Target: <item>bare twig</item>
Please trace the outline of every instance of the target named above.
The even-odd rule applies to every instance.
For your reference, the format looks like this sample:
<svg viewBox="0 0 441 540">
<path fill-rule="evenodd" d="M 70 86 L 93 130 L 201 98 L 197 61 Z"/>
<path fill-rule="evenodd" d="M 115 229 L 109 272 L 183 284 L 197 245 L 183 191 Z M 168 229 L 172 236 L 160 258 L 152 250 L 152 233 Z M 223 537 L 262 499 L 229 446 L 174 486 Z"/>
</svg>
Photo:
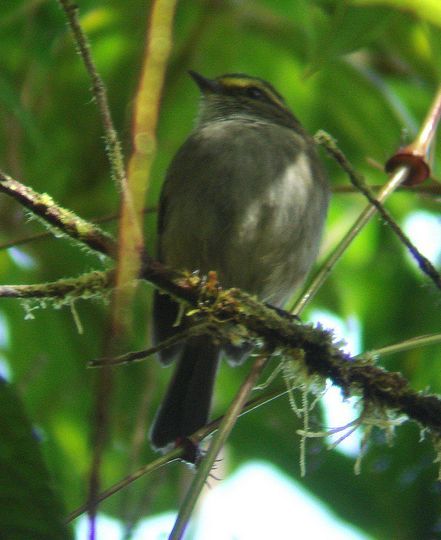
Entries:
<svg viewBox="0 0 441 540">
<path fill-rule="evenodd" d="M 405 234 L 400 227 L 385 208 L 380 200 L 376 198 L 360 173 L 356 172 L 343 153 L 337 146 L 336 141 L 328 135 L 322 132 L 317 135 L 317 140 L 324 146 L 327 151 L 340 165 L 348 175 L 353 185 L 363 193 L 368 200 L 377 210 L 382 217 L 388 224 L 401 241 L 407 248 L 416 261 L 423 272 L 430 278 L 437 288 L 441 290 L 441 277 L 430 261 L 421 253 Z"/>
<path fill-rule="evenodd" d="M 337 146 L 334 140 L 326 133 L 321 131 L 316 134 L 316 141 L 324 146 L 331 154 L 345 169 L 354 185 L 366 196 L 372 205 L 365 208 L 365 209 L 348 232 L 328 258 L 309 286 L 290 311 L 298 316 L 320 288 L 338 261 L 356 236 L 378 210 L 406 246 L 417 261 L 423 272 L 430 277 L 436 286 L 441 290 L 441 276 L 427 259 L 419 252 L 385 210 L 383 204 L 387 197 L 402 184 L 415 186 L 430 176 L 429 157 L 430 148 L 441 116 L 441 87 L 440 87 L 418 135 L 414 142 L 396 153 L 386 164 L 386 169 L 392 176 L 375 198 L 359 174 L 355 172 Z"/>
<path fill-rule="evenodd" d="M 78 19 L 78 6 L 69 0 L 59 0 L 60 4 L 64 10 L 76 44 L 87 71 L 92 81 L 92 91 L 97 103 L 101 116 L 106 142 L 106 147 L 113 176 L 123 193 L 127 192 L 126 185 L 127 184 L 122 153 L 117 134 L 114 128 L 108 103 L 106 89 L 95 67 L 87 38 L 82 29 Z M 95 539 L 95 518 L 97 502 L 96 498 L 99 492 L 99 474 L 102 455 L 107 436 L 109 421 L 109 404 L 111 397 L 112 382 L 110 369 L 105 368 L 100 372 L 97 389 L 97 401 L 95 421 L 95 430 L 93 443 L 94 447 L 94 452 L 89 481 L 88 509 L 90 516 L 90 538 Z M 122 285 L 118 277 L 118 268 L 116 278 L 116 286 Z M 114 335 L 115 328 L 111 328 L 111 335 Z M 114 249 L 111 255 L 115 255 Z"/>
<path fill-rule="evenodd" d="M 362 229 L 370 220 L 376 212 L 376 206 L 369 204 L 363 211 L 352 226 L 320 268 L 305 292 L 302 294 L 300 298 L 290 310 L 294 315 L 299 315 L 316 294 L 346 250 Z M 383 187 L 381 191 L 377 196 L 377 201 L 382 202 L 401 184 L 408 174 L 407 167 L 401 167 Z"/>
<path fill-rule="evenodd" d="M 366 358 L 372 358 L 383 357 L 400 352 L 422 347 L 441 343 L 441 334 L 437 333 L 438 334 L 432 334 L 414 337 L 404 341 L 365 352 L 362 356 Z"/>
<path fill-rule="evenodd" d="M 429 185 L 425 185 L 409 186 L 403 185 L 396 189 L 397 192 L 402 192 L 427 195 L 432 195 L 436 197 L 441 195 L 441 183 L 437 182 Z M 352 185 L 341 184 L 332 187 L 332 192 L 336 194 L 360 194 L 360 190 L 356 187 Z M 368 186 L 371 191 L 375 192 L 379 191 L 384 187 L 381 185 L 375 185 L 369 184 Z"/>
<path fill-rule="evenodd" d="M 181 448 L 176 448 L 167 454 L 140 468 L 136 471 L 122 480 L 96 496 L 96 502 L 101 502 L 130 484 L 142 476 L 159 469 L 175 460 L 180 458 L 183 452 Z M 89 504 L 84 504 L 73 511 L 67 516 L 66 521 L 68 523 L 89 510 Z"/>
<path fill-rule="evenodd" d="M 139 277 L 144 248 L 143 227 L 143 207 L 149 181 L 150 171 L 156 148 L 156 129 L 160 100 L 168 56 L 171 50 L 174 9 L 176 0 L 154 0 L 150 5 L 149 26 L 144 63 L 135 103 L 133 122 L 132 142 L 134 150 L 129 162 L 127 183 L 122 185 L 121 198 L 121 217 L 119 222 L 117 262 L 114 293 L 111 300 L 111 319 L 109 323 L 109 332 L 112 338 L 107 345 L 105 357 L 113 357 L 120 348 L 121 343 L 131 325 L 131 311 L 136 282 Z M 92 519 L 98 502 L 101 461 L 105 446 L 110 422 L 110 405 L 112 385 L 112 373 L 109 365 L 104 365 L 100 371 L 97 389 L 94 446 L 94 455 L 90 475 L 88 505 Z M 90 526 L 93 531 L 93 518 Z"/>
<path fill-rule="evenodd" d="M 177 333 L 171 337 L 163 341 L 156 346 L 144 350 L 131 352 L 112 358 L 98 358 L 87 363 L 89 368 L 101 367 L 104 365 L 110 365 L 114 366 L 127 364 L 142 360 L 187 339 L 191 336 L 199 335 L 207 332 L 207 328 L 211 325 L 208 322 L 195 325 Z"/>
<path fill-rule="evenodd" d="M 201 491 L 220 451 L 228 437 L 238 418 L 268 359 L 268 354 L 263 354 L 256 359 L 248 376 L 241 386 L 239 391 L 222 420 L 218 430 L 211 442 L 208 450 L 202 461 L 198 466 L 197 472 L 193 480 L 189 490 L 179 510 L 179 514 L 169 538 L 172 540 L 177 540 L 181 539 L 183 535 Z"/>
<path fill-rule="evenodd" d="M 132 483 L 141 477 L 154 471 L 178 459 L 182 459 L 185 451 L 184 447 L 177 447 L 151 463 L 141 467 L 136 471 L 99 494 L 98 500 L 101 502 Z M 283 387 L 265 395 L 250 401 L 244 406 L 240 413 L 240 417 L 272 401 L 285 395 L 288 391 Z M 192 435 L 190 439 L 201 441 L 210 434 L 217 430 L 224 416 L 212 421 Z M 78 517 L 87 511 L 87 505 L 85 504 L 72 511 L 68 516 L 66 521 L 69 522 Z"/>
</svg>

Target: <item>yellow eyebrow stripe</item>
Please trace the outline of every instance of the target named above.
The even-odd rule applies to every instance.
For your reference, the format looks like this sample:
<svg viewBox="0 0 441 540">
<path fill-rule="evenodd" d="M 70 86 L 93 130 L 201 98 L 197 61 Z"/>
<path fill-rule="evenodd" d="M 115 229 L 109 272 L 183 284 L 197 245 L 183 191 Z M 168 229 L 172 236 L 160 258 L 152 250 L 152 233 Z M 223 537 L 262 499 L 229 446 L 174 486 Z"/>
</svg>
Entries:
<svg viewBox="0 0 441 540">
<path fill-rule="evenodd" d="M 242 89 L 251 86 L 259 88 L 263 92 L 270 98 L 270 100 L 278 104 L 281 108 L 286 108 L 286 104 L 280 99 L 278 95 L 271 91 L 271 89 L 260 81 L 261 80 L 250 78 L 228 77 L 223 77 L 218 81 L 227 88 L 238 88 Z"/>
<path fill-rule="evenodd" d="M 255 81 L 251 79 L 247 78 L 243 78 L 243 79 L 235 77 L 225 77 L 221 79 L 222 84 L 223 84 L 228 87 L 234 87 L 243 88 L 249 86 L 253 83 L 253 86 L 258 86 L 259 88 L 263 88 L 263 86 L 259 81 Z"/>
</svg>

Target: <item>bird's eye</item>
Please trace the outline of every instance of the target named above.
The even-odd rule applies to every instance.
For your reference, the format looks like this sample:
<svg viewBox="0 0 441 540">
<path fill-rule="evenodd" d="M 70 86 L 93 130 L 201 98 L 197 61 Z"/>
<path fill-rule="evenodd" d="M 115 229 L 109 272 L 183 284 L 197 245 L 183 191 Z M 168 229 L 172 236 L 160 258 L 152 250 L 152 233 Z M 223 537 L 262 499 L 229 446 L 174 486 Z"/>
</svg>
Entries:
<svg viewBox="0 0 441 540">
<path fill-rule="evenodd" d="M 257 87 L 252 86 L 245 88 L 245 92 L 246 96 L 252 99 L 262 100 L 266 100 L 266 97 L 263 91 Z"/>
</svg>

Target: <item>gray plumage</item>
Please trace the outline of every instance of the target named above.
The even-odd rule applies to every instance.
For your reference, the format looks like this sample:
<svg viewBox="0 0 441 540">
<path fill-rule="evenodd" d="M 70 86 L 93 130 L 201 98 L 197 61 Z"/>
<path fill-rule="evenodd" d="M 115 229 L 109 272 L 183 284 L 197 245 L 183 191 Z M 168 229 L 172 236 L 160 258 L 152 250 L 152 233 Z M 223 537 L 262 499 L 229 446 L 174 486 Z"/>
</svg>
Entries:
<svg viewBox="0 0 441 540">
<path fill-rule="evenodd" d="M 238 75 L 227 75 L 211 81 L 193 74 L 203 93 L 198 123 L 171 163 L 162 192 L 158 225 L 159 242 L 158 255 L 161 261 L 174 268 L 191 271 L 198 270 L 203 274 L 215 269 L 223 288 L 238 287 L 279 308 L 304 280 L 317 255 L 329 197 L 328 183 L 311 139 L 272 87 L 263 81 Z M 165 400 L 159 411 L 151 432 L 152 445 L 160 449 L 187 436 L 206 423 L 220 351 L 207 337 L 199 337 L 163 352 L 160 359 L 165 365 L 178 357 L 178 366 Z M 174 326 L 178 311 L 175 303 L 166 296 L 156 293 L 154 303 L 154 333 L 156 343 L 170 336 L 178 330 Z M 241 360 L 240 350 L 236 356 L 229 351 L 233 362 Z"/>
</svg>

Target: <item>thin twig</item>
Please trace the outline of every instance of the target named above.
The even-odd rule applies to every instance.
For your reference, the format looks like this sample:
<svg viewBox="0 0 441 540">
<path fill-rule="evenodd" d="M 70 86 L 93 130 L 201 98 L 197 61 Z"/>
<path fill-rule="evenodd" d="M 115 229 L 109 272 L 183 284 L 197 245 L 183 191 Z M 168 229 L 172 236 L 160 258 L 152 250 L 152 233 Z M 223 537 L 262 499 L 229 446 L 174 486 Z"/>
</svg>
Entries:
<svg viewBox="0 0 441 540">
<path fill-rule="evenodd" d="M 317 134 L 317 140 L 323 145 L 326 150 L 339 164 L 347 174 L 353 184 L 368 200 L 377 210 L 382 217 L 388 224 L 400 240 L 407 248 L 418 264 L 421 269 L 432 281 L 437 288 L 441 290 L 441 277 L 430 261 L 421 253 L 405 234 L 400 227 L 384 207 L 381 201 L 377 199 L 366 183 L 362 175 L 355 170 L 341 150 L 338 147 L 335 140 L 322 132 Z"/>
<path fill-rule="evenodd" d="M 438 182 L 428 185 L 407 186 L 405 185 L 400 186 L 396 191 L 399 192 L 439 196 L 441 195 L 441 183 Z M 360 194 L 360 190 L 356 187 L 352 185 L 342 184 L 340 185 L 336 185 L 332 187 L 332 193 L 339 194 Z M 383 185 L 376 184 L 378 185 L 369 184 L 368 186 L 371 191 L 376 192 L 381 190 L 383 187 Z"/>
<path fill-rule="evenodd" d="M 177 447 L 151 463 L 141 467 L 136 471 L 99 494 L 98 499 L 101 502 L 121 490 L 125 488 L 141 477 L 158 469 L 183 457 L 185 450 L 183 447 Z M 250 401 L 242 409 L 239 416 L 241 417 L 274 400 L 286 395 L 287 391 L 285 387 L 279 388 L 270 393 Z M 217 430 L 224 417 L 221 416 L 200 429 L 191 436 L 191 440 L 196 440 L 200 442 L 213 432 Z M 67 518 L 67 522 L 71 521 L 87 511 L 87 505 L 85 504 L 72 511 Z"/>
<path fill-rule="evenodd" d="M 324 262 L 305 292 L 301 296 L 300 298 L 289 311 L 295 315 L 299 315 L 316 294 L 346 250 L 362 229 L 370 220 L 377 210 L 375 206 L 369 204 L 363 211 L 352 226 L 333 251 Z M 377 196 L 377 200 L 381 202 L 385 200 L 407 177 L 408 171 L 405 166 L 396 171 Z"/>
<path fill-rule="evenodd" d="M 175 0 L 154 0 L 151 4 L 144 62 L 134 108 L 132 142 L 134 150 L 129 162 L 127 183 L 122 185 L 118 242 L 117 264 L 115 278 L 115 287 L 111 300 L 111 316 L 108 329 L 112 339 L 108 342 L 105 356 L 112 357 L 118 352 L 132 320 L 132 301 L 134 296 L 136 281 L 139 277 L 144 248 L 143 225 L 143 208 L 149 182 L 150 172 L 156 148 L 156 129 L 159 112 L 160 100 L 168 57 L 172 47 L 172 35 Z M 110 424 L 110 409 L 112 382 L 112 371 L 109 365 L 104 365 L 100 371 L 96 399 L 94 454 L 90 475 L 88 503 L 91 517 L 91 529 L 93 530 L 93 519 L 98 502 L 101 463 Z"/>
<path fill-rule="evenodd" d="M 441 333 L 433 334 L 414 337 L 397 343 L 376 349 L 370 350 L 358 356 L 362 356 L 365 358 L 373 358 L 382 357 L 416 348 L 433 345 L 441 343 Z"/>
<path fill-rule="evenodd" d="M 126 477 L 106 490 L 97 495 L 97 499 L 96 502 L 101 502 L 127 486 L 142 476 L 157 470 L 170 463 L 178 459 L 182 456 L 183 450 L 180 448 L 176 448 L 165 455 L 142 467 L 130 475 Z M 84 504 L 74 510 L 67 516 L 66 520 L 67 524 L 89 510 L 88 504 Z"/>
<path fill-rule="evenodd" d="M 268 354 L 263 354 L 256 359 L 248 376 L 243 383 L 239 391 L 222 420 L 218 430 L 210 444 L 209 449 L 199 465 L 195 476 L 187 494 L 180 508 L 178 516 L 169 538 L 171 540 L 181 540 L 201 491 L 220 451 L 232 430 L 238 417 L 268 360 Z"/>
<path fill-rule="evenodd" d="M 78 6 L 69 0 L 58 0 L 65 13 L 77 48 L 92 82 L 92 91 L 97 103 L 101 116 L 105 137 L 107 150 L 112 174 L 123 193 L 126 191 L 126 178 L 121 147 L 117 134 L 114 128 L 108 103 L 106 89 L 97 71 L 91 54 L 89 42 L 81 27 L 78 17 Z M 95 539 L 95 519 L 99 489 L 101 460 L 107 438 L 109 426 L 109 415 L 112 385 L 111 369 L 105 367 L 100 372 L 98 381 L 95 414 L 95 422 L 93 438 L 94 451 L 89 480 L 88 507 L 90 518 L 90 540 Z M 110 351 L 116 350 L 116 338 L 107 343 Z M 116 279 L 116 285 L 121 286 L 117 268 Z M 113 323 L 110 328 L 110 335 L 115 336 Z M 115 250 L 111 253 L 115 256 Z"/>
<path fill-rule="evenodd" d="M 86 70 L 92 82 L 92 92 L 97 103 L 98 109 L 100 113 L 103 126 L 107 152 L 111 168 L 112 174 L 120 188 L 123 189 L 126 183 L 126 177 L 124 167 L 124 161 L 121 149 L 121 145 L 113 123 L 107 97 L 107 91 L 102 79 L 97 70 L 92 56 L 89 41 L 79 22 L 78 13 L 78 5 L 68 0 L 58 0 L 66 16 L 70 28 L 74 38 L 75 45 L 83 61 Z"/>
<path fill-rule="evenodd" d="M 104 365 L 118 366 L 119 365 L 125 365 L 139 361 L 170 347 L 187 339 L 191 336 L 198 335 L 202 333 L 206 333 L 210 323 L 202 323 L 185 329 L 177 333 L 153 347 L 143 350 L 131 352 L 112 358 L 100 358 L 88 362 L 88 367 L 93 368 L 101 367 Z"/>
</svg>

